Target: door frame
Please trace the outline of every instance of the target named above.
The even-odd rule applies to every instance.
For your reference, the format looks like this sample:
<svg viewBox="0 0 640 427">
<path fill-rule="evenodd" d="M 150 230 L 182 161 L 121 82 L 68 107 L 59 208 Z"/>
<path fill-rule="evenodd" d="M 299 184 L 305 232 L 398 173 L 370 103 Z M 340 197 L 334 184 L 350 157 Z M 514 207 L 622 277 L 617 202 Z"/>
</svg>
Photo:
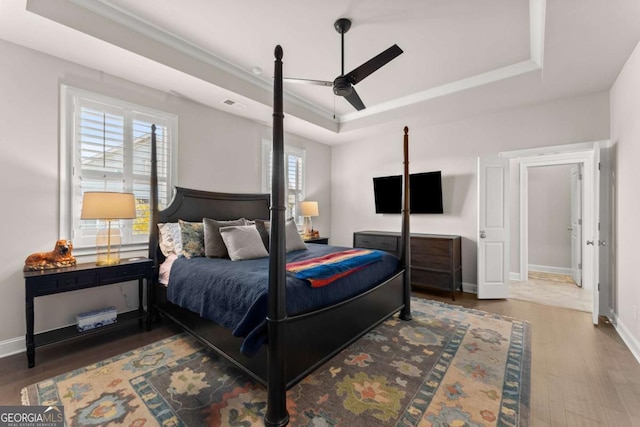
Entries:
<svg viewBox="0 0 640 427">
<path fill-rule="evenodd" d="M 599 289 L 599 282 L 603 274 L 608 274 L 611 257 L 608 249 L 601 258 L 598 251 L 600 239 L 608 237 L 607 231 L 610 224 L 610 214 L 607 210 L 607 206 L 602 206 L 602 200 L 607 200 L 610 191 L 608 182 L 609 166 L 608 148 L 610 144 L 608 140 L 576 143 L 502 152 L 498 155 L 510 158 L 521 163 L 534 164 L 538 162 L 543 165 L 545 160 L 557 160 L 561 162 L 549 164 L 578 163 L 583 163 L 585 167 L 583 171 L 583 185 L 588 179 L 591 193 L 587 195 L 587 188 L 583 187 L 583 208 L 585 207 L 585 200 L 588 195 L 590 210 L 583 210 L 583 226 L 587 222 L 585 214 L 589 215 L 589 235 L 583 227 L 583 241 L 593 240 L 596 245 L 589 245 L 583 244 L 583 284 L 588 272 L 593 288 L 593 308 L 592 313 L 593 323 L 597 325 L 600 307 L 606 307 L 607 302 L 599 300 L 609 298 L 609 290 L 610 282 L 605 279 L 603 293 Z M 520 205 L 520 276 L 529 269 L 525 261 L 525 270 L 522 269 L 523 250 L 523 225 L 528 223 L 522 221 L 522 213 L 528 212 Z M 520 200 L 527 192 L 523 191 L 521 178 L 520 189 Z M 590 158 L 590 169 L 583 160 L 585 157 Z M 596 171 L 595 164 L 603 166 L 601 171 Z M 525 230 L 524 235 L 526 239 L 529 230 Z M 528 240 L 524 250 L 528 251 Z M 597 178 L 599 186 L 594 185 Z M 604 271 L 600 261 L 606 267 Z M 600 224 L 603 230 L 598 230 Z"/>
<path fill-rule="evenodd" d="M 547 166 L 571 164 L 582 164 L 583 173 L 582 196 L 582 236 L 593 236 L 596 230 L 597 224 L 596 206 L 594 198 L 593 151 L 583 152 L 540 155 L 533 158 L 516 158 L 520 163 L 519 167 L 520 177 L 520 257 L 519 261 L 521 281 L 526 281 L 528 276 L 528 261 L 529 257 L 528 250 L 528 172 L 529 168 Z M 592 258 L 586 259 L 584 249 L 582 253 L 583 265 L 583 288 L 592 289 L 595 284 L 593 274 L 587 273 L 594 264 L 593 251 L 589 251 Z"/>
<path fill-rule="evenodd" d="M 570 223 L 571 233 L 571 274 L 577 285 L 582 288 L 582 252 L 581 248 L 582 234 L 582 198 L 583 194 L 582 175 L 582 164 L 577 164 L 571 168 L 571 196 L 570 203 L 571 219 Z M 576 213 L 578 213 L 577 218 L 577 225 L 576 222 Z"/>
</svg>

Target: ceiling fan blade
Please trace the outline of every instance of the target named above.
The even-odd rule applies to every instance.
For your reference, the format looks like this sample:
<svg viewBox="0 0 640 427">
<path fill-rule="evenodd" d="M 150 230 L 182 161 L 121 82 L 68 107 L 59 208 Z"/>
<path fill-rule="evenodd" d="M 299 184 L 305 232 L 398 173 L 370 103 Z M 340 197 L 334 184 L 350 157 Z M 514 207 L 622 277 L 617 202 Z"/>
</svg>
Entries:
<svg viewBox="0 0 640 427">
<path fill-rule="evenodd" d="M 358 67 L 346 75 L 350 83 L 356 84 L 404 52 L 396 43 L 394 45 Z"/>
<path fill-rule="evenodd" d="M 290 78 L 285 78 L 287 77 L 283 78 L 284 82 L 289 83 L 304 84 L 311 85 L 326 86 L 331 87 L 333 86 L 333 82 L 317 80 L 310 79 Z"/>
<path fill-rule="evenodd" d="M 366 108 L 362 101 L 357 93 L 355 88 L 352 88 L 352 90 L 350 94 L 343 97 L 355 108 L 355 109 L 359 111 L 364 109 Z"/>
</svg>

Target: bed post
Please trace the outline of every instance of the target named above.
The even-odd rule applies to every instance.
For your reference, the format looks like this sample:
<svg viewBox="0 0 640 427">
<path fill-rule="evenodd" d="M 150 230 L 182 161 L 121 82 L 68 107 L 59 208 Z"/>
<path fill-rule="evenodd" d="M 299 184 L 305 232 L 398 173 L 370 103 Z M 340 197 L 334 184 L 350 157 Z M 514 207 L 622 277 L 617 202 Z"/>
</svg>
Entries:
<svg viewBox="0 0 640 427">
<path fill-rule="evenodd" d="M 283 117 L 282 59 L 283 55 L 282 47 L 278 45 L 275 49 L 273 121 L 272 189 L 271 194 L 271 226 L 269 264 L 268 314 L 267 318 L 268 338 L 267 409 L 265 416 L 265 425 L 269 427 L 288 425 L 289 417 L 286 406 L 285 346 L 284 335 L 284 328 L 287 316 L 286 311 L 286 281 L 285 276 L 286 260 L 285 237 L 285 188 L 283 126 Z"/>
<path fill-rule="evenodd" d="M 405 270 L 403 280 L 403 295 L 404 305 L 400 314 L 400 318 L 407 321 L 412 319 L 410 303 L 411 301 L 411 260 L 410 237 L 410 197 L 409 150 L 408 127 L 404 126 L 403 154 L 404 158 L 403 187 L 402 227 L 401 234 L 401 262 L 404 266 Z"/>
<path fill-rule="evenodd" d="M 151 286 L 147 286 L 147 309 L 146 326 L 147 330 L 151 330 L 151 325 L 157 314 L 154 309 L 155 299 L 155 284 L 157 283 L 159 264 L 157 249 L 159 239 L 158 220 L 159 216 L 158 195 L 157 160 L 157 151 L 156 128 L 155 124 L 151 124 L 151 159 L 150 182 L 150 212 L 149 235 L 149 258 L 153 260 L 154 270 Z"/>
</svg>

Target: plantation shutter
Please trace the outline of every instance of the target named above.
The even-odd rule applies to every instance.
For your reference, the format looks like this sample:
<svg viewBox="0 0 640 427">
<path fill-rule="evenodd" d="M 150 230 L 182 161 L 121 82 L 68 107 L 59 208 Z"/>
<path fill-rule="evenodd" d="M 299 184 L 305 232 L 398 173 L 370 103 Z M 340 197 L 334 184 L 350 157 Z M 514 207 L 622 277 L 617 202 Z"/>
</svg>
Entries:
<svg viewBox="0 0 640 427">
<path fill-rule="evenodd" d="M 285 146 L 285 175 L 287 195 L 286 208 L 286 218 L 294 217 L 296 223 L 301 223 L 302 219 L 298 212 L 299 202 L 304 200 L 305 193 L 304 178 L 305 156 L 305 150 L 295 147 Z M 263 192 L 271 193 L 272 159 L 272 146 L 271 141 L 264 140 L 263 145 Z"/>
<path fill-rule="evenodd" d="M 74 99 L 74 109 L 73 192 L 73 240 L 75 248 L 95 246 L 98 221 L 79 219 L 84 191 L 110 191 L 135 193 L 137 219 L 120 221 L 123 245 L 134 244 L 145 244 L 148 240 L 150 217 L 151 125 L 156 124 L 158 163 L 158 188 L 160 209 L 168 205 L 170 194 L 170 142 L 171 117 L 161 117 L 139 111 L 127 105 L 120 106 L 77 95 Z"/>
</svg>

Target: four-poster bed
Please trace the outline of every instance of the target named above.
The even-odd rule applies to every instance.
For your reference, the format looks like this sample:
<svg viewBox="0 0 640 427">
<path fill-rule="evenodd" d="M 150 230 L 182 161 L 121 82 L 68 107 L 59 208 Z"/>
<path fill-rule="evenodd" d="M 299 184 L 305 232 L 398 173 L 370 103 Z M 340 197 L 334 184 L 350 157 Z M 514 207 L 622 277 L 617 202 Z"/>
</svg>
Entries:
<svg viewBox="0 0 640 427">
<path fill-rule="evenodd" d="M 148 294 L 149 326 L 158 313 L 170 319 L 267 387 L 267 405 L 265 420 L 266 426 L 282 426 L 287 424 L 286 391 L 326 361 L 380 323 L 399 311 L 401 319 L 410 321 L 410 296 L 408 178 L 408 129 L 404 128 L 404 178 L 401 257 L 399 266 L 396 260 L 392 271 L 363 290 L 343 300 L 295 314 L 288 312 L 291 282 L 286 272 L 288 257 L 285 246 L 285 181 L 282 80 L 282 49 L 278 45 L 275 50 L 275 71 L 274 76 L 272 194 L 232 194 L 177 188 L 175 198 L 165 210 L 158 210 L 155 126 L 152 127 L 151 215 L 151 229 L 149 247 L 150 257 L 155 261 L 156 275 Z M 271 227 L 269 246 L 266 320 L 262 326 L 266 341 L 251 358 L 241 352 L 244 337 L 234 336 L 232 331 L 170 301 L 166 287 L 159 284 L 157 270 L 165 257 L 159 249 L 158 224 L 182 221 L 202 222 L 204 218 L 214 218 L 221 221 L 243 218 L 250 220 L 270 220 Z M 354 275 L 365 273 L 358 270 Z M 174 279 L 172 274 L 169 287 Z"/>
</svg>

